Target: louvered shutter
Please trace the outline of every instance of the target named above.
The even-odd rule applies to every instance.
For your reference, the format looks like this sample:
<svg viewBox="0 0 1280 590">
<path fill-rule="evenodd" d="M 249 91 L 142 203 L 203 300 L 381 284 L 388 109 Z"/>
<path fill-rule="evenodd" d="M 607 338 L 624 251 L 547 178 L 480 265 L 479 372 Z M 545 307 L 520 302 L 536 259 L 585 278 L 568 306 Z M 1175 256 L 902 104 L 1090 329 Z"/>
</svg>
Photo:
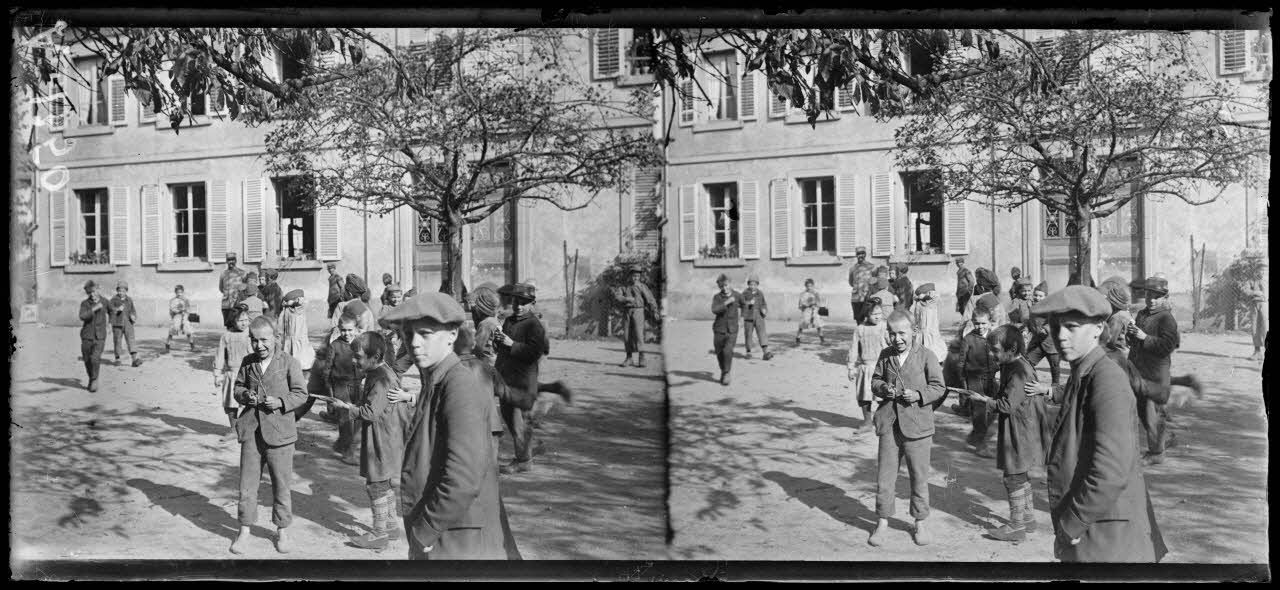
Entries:
<svg viewBox="0 0 1280 590">
<path fill-rule="evenodd" d="M 244 251 L 243 261 L 248 262 L 261 262 L 265 256 L 266 245 L 265 210 L 266 192 L 263 178 L 252 178 L 243 180 L 242 188 L 244 227 Z"/>
<path fill-rule="evenodd" d="M 836 103 L 839 111 L 849 111 L 857 109 L 857 104 L 854 99 L 855 95 L 852 82 L 850 82 L 836 89 Z"/>
<path fill-rule="evenodd" d="M 119 126 L 127 124 L 126 113 L 126 101 L 125 80 L 120 76 L 113 76 L 108 79 L 109 98 L 108 96 L 109 121 L 113 125 Z"/>
<path fill-rule="evenodd" d="M 695 215 L 697 232 L 696 243 L 700 247 L 712 248 L 716 247 L 714 235 L 712 230 L 715 220 L 710 211 L 710 199 L 705 186 L 696 186 L 692 196 L 695 203 Z"/>
<path fill-rule="evenodd" d="M 1229 75 L 1241 73 L 1247 68 L 1247 32 L 1242 30 L 1222 31 L 1218 38 L 1218 75 Z"/>
<path fill-rule="evenodd" d="M 770 194 L 771 202 L 772 258 L 788 258 L 791 253 L 791 205 L 787 178 L 778 178 L 771 181 Z"/>
<path fill-rule="evenodd" d="M 854 256 L 856 252 L 857 241 L 856 230 L 856 223 L 857 185 L 855 176 L 847 175 L 836 177 L 836 216 L 837 256 Z"/>
<path fill-rule="evenodd" d="M 680 126 L 687 126 L 692 125 L 696 117 L 696 111 L 694 95 L 695 86 L 692 79 L 686 79 L 681 81 L 680 87 L 681 91 L 677 99 L 680 103 L 679 122 Z"/>
<path fill-rule="evenodd" d="M 596 30 L 593 57 L 593 78 L 607 78 L 617 76 L 620 70 L 620 62 L 621 48 L 619 30 L 615 28 L 606 28 Z"/>
<path fill-rule="evenodd" d="M 51 83 L 49 91 L 55 94 L 50 107 L 51 112 L 50 123 L 50 127 L 52 131 L 57 131 L 65 129 L 66 123 L 67 102 L 68 98 L 65 89 L 66 80 L 60 75 L 56 75 L 51 79 L 58 83 L 55 85 Z"/>
<path fill-rule="evenodd" d="M 141 189 L 141 209 L 142 231 L 141 263 L 145 265 L 150 264 L 158 264 L 162 262 L 161 211 L 161 204 L 160 191 L 158 185 L 144 185 Z"/>
<path fill-rule="evenodd" d="M 748 72 L 742 77 L 739 88 L 739 116 L 741 120 L 754 120 L 757 118 L 756 111 L 756 104 L 757 86 L 756 82 L 757 72 Z"/>
<path fill-rule="evenodd" d="M 745 259 L 756 259 L 760 258 L 759 245 L 759 208 L 758 181 L 751 180 L 739 182 L 739 209 L 740 217 L 739 234 L 740 256 Z"/>
<path fill-rule="evenodd" d="M 698 251 L 697 236 L 697 201 L 695 197 L 696 185 L 684 185 L 679 188 L 678 195 L 680 242 L 680 260 L 685 261 L 694 260 L 697 256 Z"/>
<path fill-rule="evenodd" d="M 69 246 L 68 218 L 71 196 L 71 190 L 50 191 L 50 228 L 49 232 L 50 242 L 50 266 L 67 266 Z"/>
<path fill-rule="evenodd" d="M 220 263 L 225 261 L 228 248 L 229 238 L 229 182 L 224 180 L 211 181 L 208 204 L 208 225 L 209 239 L 208 250 L 209 262 Z"/>
<path fill-rule="evenodd" d="M 110 259 L 112 264 L 119 265 L 129 265 L 131 256 L 130 248 L 131 244 L 130 235 L 132 217 L 131 212 L 131 202 L 129 188 L 124 186 L 113 186 L 108 189 L 109 194 L 110 238 Z"/>
<path fill-rule="evenodd" d="M 316 207 L 316 231 L 317 259 L 324 261 L 341 260 L 341 252 L 339 216 L 338 207 Z"/>
<path fill-rule="evenodd" d="M 635 206 L 633 208 L 633 223 L 635 230 L 635 246 L 637 250 L 648 252 L 656 252 L 658 248 L 658 219 L 657 214 L 660 196 L 659 187 L 661 180 L 661 167 L 637 169 L 634 173 Z"/>
<path fill-rule="evenodd" d="M 871 177 L 872 223 L 872 256 L 888 256 L 892 254 L 894 249 L 893 192 L 891 174 L 876 174 Z"/>
<path fill-rule="evenodd" d="M 788 108 L 787 100 L 781 97 L 775 92 L 770 89 L 769 93 L 769 103 L 768 116 L 773 118 L 786 116 Z"/>
<path fill-rule="evenodd" d="M 947 203 L 944 207 L 944 251 L 949 254 L 969 254 L 967 214 L 967 200 L 961 200 Z"/>
</svg>

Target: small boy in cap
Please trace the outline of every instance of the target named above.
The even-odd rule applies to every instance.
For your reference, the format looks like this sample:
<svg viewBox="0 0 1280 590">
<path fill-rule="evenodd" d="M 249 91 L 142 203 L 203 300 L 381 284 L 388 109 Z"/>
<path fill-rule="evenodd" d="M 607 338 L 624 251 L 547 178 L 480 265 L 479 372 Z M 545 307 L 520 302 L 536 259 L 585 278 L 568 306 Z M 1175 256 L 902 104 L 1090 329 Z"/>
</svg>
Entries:
<svg viewBox="0 0 1280 590">
<path fill-rule="evenodd" d="M 110 322 L 104 301 L 99 294 L 96 282 L 89 280 L 83 285 L 87 298 L 81 302 L 78 316 L 83 323 L 80 333 L 82 356 L 88 377 L 87 389 L 91 392 L 96 392 L 101 360 L 107 336 L 107 327 Z"/>
<path fill-rule="evenodd" d="M 1148 454 L 1143 460 L 1147 465 L 1162 463 L 1165 448 L 1174 444 L 1173 436 L 1166 437 L 1166 423 L 1168 419 L 1167 403 L 1155 401 L 1168 398 L 1171 385 L 1171 354 L 1180 346 L 1180 334 L 1168 298 L 1168 280 L 1153 275 L 1142 284 L 1146 305 L 1127 327 L 1126 332 L 1129 348 L 1129 359 L 1138 370 L 1143 378 L 1158 384 L 1156 395 L 1148 398 L 1139 414 L 1143 428 L 1146 432 Z"/>
<path fill-rule="evenodd" d="M 270 268 L 263 271 L 264 278 L 266 283 L 260 290 L 259 296 L 264 302 L 265 306 L 263 314 L 273 321 L 278 321 L 283 310 L 283 305 L 284 293 L 278 282 L 279 270 Z"/>
<path fill-rule="evenodd" d="M 1050 334 L 1047 317 L 1031 314 L 1025 326 L 1030 335 L 1026 358 L 1033 368 L 1043 359 L 1047 358 L 1051 377 L 1050 385 L 1057 385 L 1060 381 L 1060 358 L 1055 343 L 1055 338 Z M 1030 304 L 1033 306 L 1043 300 L 1048 294 L 1047 282 L 1043 281 L 1032 289 Z M 1120 341 L 1124 341 L 1122 324 L 1118 331 Z M 1128 293 L 1124 293 L 1125 308 L 1127 309 Z M 1129 314 L 1125 311 L 1125 317 Z"/>
<path fill-rule="evenodd" d="M 353 344 L 357 336 L 365 331 L 358 328 L 358 321 L 355 316 L 344 312 L 339 316 L 337 338 L 330 342 L 325 350 L 324 365 L 328 371 L 328 383 L 331 396 L 341 402 L 350 403 L 357 398 L 361 375 L 354 359 Z M 329 409 L 330 414 L 337 413 L 339 429 L 338 437 L 333 446 L 333 450 L 342 455 L 342 461 L 349 464 L 358 464 L 358 441 L 355 440 L 356 428 L 349 411 L 338 405 Z"/>
<path fill-rule="evenodd" d="M 991 323 L 990 314 L 985 308 L 976 308 L 971 318 L 973 330 L 961 336 L 958 373 L 964 382 L 963 389 L 976 392 L 986 397 L 993 397 L 995 393 L 995 371 L 999 368 L 991 357 L 990 347 L 987 337 L 993 327 Z M 991 432 L 990 427 L 995 415 L 988 412 L 984 404 L 970 404 L 967 394 L 960 399 L 961 408 L 960 413 L 968 413 L 971 421 L 971 431 L 966 440 L 967 450 L 985 458 L 991 458 L 995 456 L 988 447 Z"/>
<path fill-rule="evenodd" d="M 909 312 L 914 300 L 914 290 L 913 283 L 907 275 L 909 271 L 909 266 L 904 263 L 896 267 L 896 276 L 891 282 L 891 288 L 896 296 L 895 309 L 901 309 Z"/>
<path fill-rule="evenodd" d="M 191 351 L 195 351 L 193 336 L 193 332 L 189 317 L 190 303 L 186 297 L 183 285 L 179 284 L 174 288 L 174 296 L 169 302 L 170 327 L 166 338 L 165 345 L 166 352 L 170 351 L 170 341 L 176 336 L 186 335 Z"/>
<path fill-rule="evenodd" d="M 734 346 L 736 342 L 740 314 L 744 306 L 743 296 L 729 287 L 729 278 L 723 273 L 715 280 L 719 290 L 712 298 L 711 310 L 715 317 L 713 324 L 713 346 L 721 372 L 720 383 L 725 386 L 729 385 Z"/>
<path fill-rule="evenodd" d="M 824 321 L 818 310 L 824 306 L 825 302 L 821 294 L 816 291 L 814 279 L 806 278 L 804 285 L 805 290 L 800 294 L 798 305 L 801 316 L 795 339 L 797 345 L 799 345 L 801 335 L 806 328 L 811 327 L 816 329 L 820 344 L 825 342 L 823 331 Z M 867 314 L 864 310 L 862 314 L 864 319 Z M 857 304 L 865 304 L 860 299 Z M 872 305 L 867 301 L 865 305 Z"/>
<path fill-rule="evenodd" d="M 380 320 L 385 327 L 399 323 L 414 352 L 416 364 L 429 378 L 418 395 L 395 389 L 388 392 L 389 401 L 414 404 L 408 429 L 401 478 L 401 506 L 411 559 L 504 559 L 507 555 L 503 523 L 506 518 L 499 491 L 497 457 L 492 430 L 493 389 L 480 385 L 473 372 L 463 365 L 453 349 L 465 318 L 463 309 L 451 296 L 441 293 L 427 293 L 407 299 Z"/>
<path fill-rule="evenodd" d="M 109 302 L 113 335 L 113 348 L 116 363 L 119 364 L 120 360 L 122 337 L 126 343 L 133 367 L 141 366 L 142 361 L 137 354 L 134 343 L 134 325 L 136 321 L 136 309 L 132 300 L 128 294 L 128 283 L 122 279 L 117 285 L 115 295 Z"/>
<path fill-rule="evenodd" d="M 1030 278 L 1024 277 L 1017 279 L 1010 291 L 1011 297 L 1008 315 L 1008 321 L 1021 331 L 1025 331 L 1031 316 L 1029 298 L 1031 294 L 1032 284 Z"/>
<path fill-rule="evenodd" d="M 638 356 L 637 367 L 645 367 L 645 359 L 642 347 L 647 313 L 656 315 L 657 307 L 656 299 L 643 281 L 643 270 L 634 266 L 629 269 L 631 284 L 613 289 L 612 293 L 615 299 L 625 308 L 624 319 L 624 345 L 626 357 L 620 366 L 631 366 L 633 353 Z"/>
<path fill-rule="evenodd" d="M 512 433 L 515 456 L 510 465 L 502 466 L 502 473 L 530 471 L 534 444 L 534 428 L 526 422 L 525 412 L 532 410 L 532 401 L 537 399 L 539 386 L 538 379 L 541 359 L 549 353 L 549 344 L 544 327 L 534 312 L 535 295 L 533 286 L 523 283 L 516 283 L 509 289 L 513 313 L 493 335 L 497 356 L 495 366 L 509 388 L 521 390 L 526 393 L 525 399 L 530 401 L 528 409 L 512 404 L 506 404 L 501 408 L 503 420 Z"/>
<path fill-rule="evenodd" d="M 911 489 L 910 515 L 916 520 L 912 535 L 919 546 L 931 543 L 932 535 L 923 525 L 929 513 L 929 469 L 934 423 L 934 404 L 942 400 L 946 392 L 941 375 L 941 365 L 931 352 L 914 340 L 911 317 L 904 311 L 895 311 L 889 318 L 887 324 L 888 345 L 881 353 L 873 374 L 872 390 L 880 404 L 873 415 L 873 424 L 879 439 L 876 509 L 878 523 L 868 541 L 873 546 L 882 545 L 886 540 L 888 521 L 895 513 L 895 490 L 900 461 L 905 458 Z"/>
<path fill-rule="evenodd" d="M 742 317 L 743 321 L 744 341 L 746 351 L 745 358 L 752 358 L 751 347 L 753 332 L 762 351 L 764 360 L 770 360 L 774 355 L 769 351 L 765 319 L 767 312 L 767 303 L 763 294 L 759 289 L 759 278 L 753 275 L 747 281 L 748 287 L 742 292 L 743 306 Z"/>
</svg>

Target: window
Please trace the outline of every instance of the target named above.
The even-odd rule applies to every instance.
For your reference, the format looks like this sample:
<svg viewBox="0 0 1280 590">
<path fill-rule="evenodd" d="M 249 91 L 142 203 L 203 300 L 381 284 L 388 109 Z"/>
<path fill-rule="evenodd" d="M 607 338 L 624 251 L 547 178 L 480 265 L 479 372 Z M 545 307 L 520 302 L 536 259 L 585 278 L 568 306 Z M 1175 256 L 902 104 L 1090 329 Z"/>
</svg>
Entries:
<svg viewBox="0 0 1280 590">
<path fill-rule="evenodd" d="M 108 263 L 109 244 L 108 190 L 104 188 L 75 191 L 80 211 L 78 228 L 82 246 L 79 252 L 73 254 L 74 258 L 71 262 L 92 263 Z"/>
<path fill-rule="evenodd" d="M 920 173 L 904 173 L 904 189 L 908 212 L 907 247 L 909 252 L 934 253 L 943 253 L 944 241 L 944 233 L 942 197 L 930 183 L 925 175 Z"/>
<path fill-rule="evenodd" d="M 632 38 L 626 54 L 627 68 L 627 74 L 631 76 L 642 76 L 651 74 L 652 60 L 651 54 L 653 38 L 652 31 L 648 29 L 632 29 Z"/>
<path fill-rule="evenodd" d="M 707 256 L 718 257 L 737 257 L 739 242 L 739 226 L 738 195 L 736 183 L 705 184 L 709 206 L 709 239 L 706 245 L 710 248 Z"/>
<path fill-rule="evenodd" d="M 1271 79 L 1272 66 L 1270 57 L 1271 49 L 1271 37 L 1268 31 L 1233 30 L 1220 32 L 1217 36 L 1218 40 L 1218 74 L 1224 76 L 1244 74 L 1244 79 L 1251 81 Z"/>
<path fill-rule="evenodd" d="M 174 245 L 173 256 L 176 261 L 208 260 L 208 228 L 206 190 L 204 183 L 170 184 L 170 190 L 173 200 L 174 222 Z"/>
<path fill-rule="evenodd" d="M 278 58 L 280 79 L 285 81 L 299 79 L 305 75 L 310 55 L 304 40 L 296 39 L 278 46 Z"/>
<path fill-rule="evenodd" d="M 706 84 L 704 88 L 708 98 L 712 101 L 707 113 L 707 118 L 711 120 L 736 120 L 738 116 L 738 86 L 740 78 L 736 53 L 731 51 L 706 54 L 709 68 Z"/>
<path fill-rule="evenodd" d="M 441 234 L 439 224 L 435 219 L 423 217 L 419 213 L 418 221 L 417 245 L 439 244 L 447 241 L 447 236 Z"/>
<path fill-rule="evenodd" d="M 836 221 L 835 182 L 833 177 L 798 179 L 800 191 L 800 202 L 802 209 L 803 239 L 802 252 L 806 254 L 825 253 L 834 254 L 836 250 Z"/>
<path fill-rule="evenodd" d="M 76 60 L 76 76 L 69 86 L 73 91 L 74 100 L 77 112 L 76 119 L 80 126 L 107 125 L 108 121 L 108 108 L 107 104 L 109 91 L 106 78 L 99 79 L 100 70 L 98 58 Z"/>
<path fill-rule="evenodd" d="M 278 258 L 285 260 L 316 260 L 316 216 L 308 210 L 309 196 L 297 178 L 278 178 L 273 181 L 277 197 L 276 202 L 278 225 L 276 233 L 278 240 L 276 252 Z"/>
</svg>

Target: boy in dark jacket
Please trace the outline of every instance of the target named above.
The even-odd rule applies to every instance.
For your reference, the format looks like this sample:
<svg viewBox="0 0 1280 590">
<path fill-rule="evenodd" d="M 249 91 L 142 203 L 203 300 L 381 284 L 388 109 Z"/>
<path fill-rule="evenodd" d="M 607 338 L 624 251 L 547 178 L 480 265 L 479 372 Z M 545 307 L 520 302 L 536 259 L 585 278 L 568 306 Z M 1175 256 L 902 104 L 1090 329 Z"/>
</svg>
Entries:
<svg viewBox="0 0 1280 590">
<path fill-rule="evenodd" d="M 526 423 L 525 413 L 532 409 L 532 404 L 537 398 L 539 386 L 538 381 L 540 360 L 549 353 L 549 343 L 543 326 L 534 313 L 533 306 L 536 300 L 533 287 L 524 283 L 517 283 L 504 290 L 510 292 L 513 314 L 505 320 L 501 330 L 494 332 L 493 336 L 497 352 L 496 368 L 516 398 L 522 391 L 528 407 L 521 407 L 513 403 L 504 403 L 501 409 L 503 419 L 512 434 L 515 456 L 512 462 L 499 470 L 503 473 L 530 471 L 534 441 L 533 426 Z"/>
<path fill-rule="evenodd" d="M 356 318 L 345 313 L 340 316 L 338 324 L 339 337 L 331 342 L 326 350 L 324 364 L 327 368 L 327 379 L 331 396 L 342 402 L 349 404 L 358 396 L 357 388 L 360 382 L 360 376 L 355 364 L 352 345 L 359 331 Z M 353 465 L 359 464 L 355 436 L 355 426 L 351 414 L 340 406 L 329 410 L 338 414 L 339 435 L 333 447 L 334 451 L 341 454 L 343 462 Z"/>
<path fill-rule="evenodd" d="M 964 382 L 964 389 L 977 392 L 987 397 L 995 397 L 994 374 L 997 367 L 990 356 L 990 349 L 987 339 L 992 327 L 989 312 L 980 308 L 973 313 L 972 322 L 974 329 L 961 339 L 959 359 L 959 373 Z M 991 421 L 995 416 L 988 412 L 985 404 L 970 404 L 966 398 L 963 403 L 968 406 L 972 429 L 967 439 L 967 449 L 985 458 L 995 457 L 988 447 Z"/>
<path fill-rule="evenodd" d="M 895 304 L 895 310 L 899 309 L 910 311 L 914 300 L 914 287 L 912 282 L 908 276 L 909 268 L 907 264 L 901 264 L 896 269 L 896 276 L 892 281 L 892 289 L 897 301 Z"/>
<path fill-rule="evenodd" d="M 1180 344 L 1178 327 L 1169 305 L 1167 280 L 1157 277 L 1149 277 L 1143 285 L 1146 299 L 1146 307 L 1140 311 L 1127 329 L 1130 360 L 1143 378 L 1156 384 L 1154 395 L 1148 397 L 1145 404 L 1139 408 L 1139 415 L 1147 439 L 1147 455 L 1142 459 L 1146 465 L 1162 463 L 1165 448 L 1173 444 L 1173 437 L 1166 438 L 1167 404 L 1156 400 L 1168 400 L 1171 383 L 1171 354 Z"/>
<path fill-rule="evenodd" d="M 767 313 L 767 302 L 763 294 L 758 288 L 759 280 L 756 276 L 750 276 L 748 280 L 748 287 L 742 292 L 743 304 L 743 319 L 744 341 L 747 359 L 752 358 L 751 347 L 753 333 L 766 361 L 771 359 L 773 355 L 769 350 L 765 320 Z"/>
<path fill-rule="evenodd" d="M 121 343 L 122 337 L 127 345 L 133 368 L 141 365 L 142 361 L 137 354 L 134 344 L 134 325 L 136 321 L 136 309 L 132 300 L 128 294 L 128 283 L 122 280 L 117 283 L 116 294 L 109 302 L 113 335 L 113 348 L 116 364 L 120 363 Z"/>
<path fill-rule="evenodd" d="M 263 300 L 265 304 L 265 309 L 263 314 L 269 317 L 272 321 L 276 321 L 280 318 L 283 308 L 284 293 L 277 281 L 279 273 L 277 269 L 267 269 L 263 272 L 267 283 L 260 289 L 259 298 Z"/>
<path fill-rule="evenodd" d="M 874 546 L 883 545 L 888 529 L 888 521 L 895 513 L 895 490 L 900 460 L 905 457 L 911 488 L 910 514 L 915 519 L 914 540 L 919 545 L 927 545 L 933 537 L 923 525 L 929 513 L 928 478 L 934 423 L 933 408 L 945 395 L 940 363 L 931 351 L 916 342 L 910 316 L 905 311 L 895 311 L 888 320 L 887 329 L 889 346 L 881 352 L 872 380 L 872 391 L 879 405 L 873 417 L 873 424 L 879 439 L 877 496 L 876 500 L 877 526 L 867 541 Z"/>
<path fill-rule="evenodd" d="M 713 324 L 713 346 L 721 373 L 720 383 L 725 386 L 729 385 L 733 354 L 739 323 L 739 318 L 744 305 L 742 295 L 729 287 L 728 275 L 720 274 L 716 282 L 719 290 L 713 297 L 711 310 L 715 317 Z"/>
<path fill-rule="evenodd" d="M 87 298 L 80 304 L 79 317 L 84 324 L 80 332 L 82 356 L 87 373 L 88 380 L 87 389 L 91 392 L 96 392 L 101 360 L 107 336 L 108 316 L 105 303 L 98 291 L 96 283 L 91 280 L 86 282 L 84 288 Z"/>
</svg>

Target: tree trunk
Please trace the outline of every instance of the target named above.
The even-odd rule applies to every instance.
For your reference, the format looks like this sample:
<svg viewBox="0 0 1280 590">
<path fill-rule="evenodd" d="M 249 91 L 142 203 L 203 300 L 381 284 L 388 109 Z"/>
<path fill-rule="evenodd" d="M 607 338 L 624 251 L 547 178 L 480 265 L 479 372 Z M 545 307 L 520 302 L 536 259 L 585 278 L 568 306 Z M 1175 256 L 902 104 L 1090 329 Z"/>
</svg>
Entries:
<svg viewBox="0 0 1280 590">
<path fill-rule="evenodd" d="M 441 251 L 442 263 L 442 282 L 439 292 L 448 293 L 461 303 L 463 295 L 463 270 L 462 255 L 464 246 L 463 239 L 463 230 L 465 223 L 458 213 L 446 210 L 441 217 L 439 229 L 444 235 L 443 246 Z"/>
<path fill-rule="evenodd" d="M 1092 211 L 1086 207 L 1077 207 L 1074 220 L 1077 227 L 1077 238 L 1072 242 L 1073 260 L 1070 271 L 1069 285 L 1081 284 L 1092 287 L 1096 286 L 1092 273 L 1092 247 L 1091 243 L 1092 231 L 1091 221 L 1093 217 Z"/>
</svg>

